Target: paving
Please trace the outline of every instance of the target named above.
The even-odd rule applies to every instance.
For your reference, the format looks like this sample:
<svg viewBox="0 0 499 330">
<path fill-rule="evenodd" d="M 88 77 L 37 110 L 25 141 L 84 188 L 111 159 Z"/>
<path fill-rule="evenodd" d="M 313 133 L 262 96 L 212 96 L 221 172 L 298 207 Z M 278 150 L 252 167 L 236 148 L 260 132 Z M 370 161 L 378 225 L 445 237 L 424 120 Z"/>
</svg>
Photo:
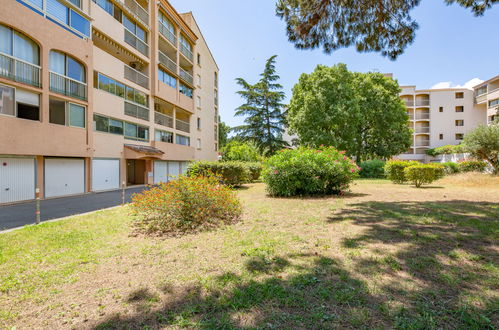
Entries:
<svg viewBox="0 0 499 330">
<path fill-rule="evenodd" d="M 91 193 L 83 195 L 50 199 L 40 201 L 41 221 L 45 221 L 65 217 L 117 206 L 122 203 L 122 190 L 95 193 Z M 35 223 L 36 201 L 27 202 L 10 205 L 0 206 L 0 231 L 16 228 Z M 130 203 L 131 197 L 134 193 L 139 193 L 147 187 L 141 186 L 139 187 L 130 187 L 125 190 L 125 201 Z"/>
</svg>

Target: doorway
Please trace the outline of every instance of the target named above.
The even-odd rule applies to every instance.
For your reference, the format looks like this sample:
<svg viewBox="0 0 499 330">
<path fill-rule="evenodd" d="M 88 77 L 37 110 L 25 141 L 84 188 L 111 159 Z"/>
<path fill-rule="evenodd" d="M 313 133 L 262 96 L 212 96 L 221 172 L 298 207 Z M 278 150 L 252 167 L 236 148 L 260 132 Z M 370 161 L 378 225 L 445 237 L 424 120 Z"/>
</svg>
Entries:
<svg viewBox="0 0 499 330">
<path fill-rule="evenodd" d="M 128 186 L 135 185 L 140 185 L 145 184 L 145 171 L 146 167 L 145 164 L 145 160 L 132 160 L 128 159 L 127 162 L 127 184 Z"/>
</svg>

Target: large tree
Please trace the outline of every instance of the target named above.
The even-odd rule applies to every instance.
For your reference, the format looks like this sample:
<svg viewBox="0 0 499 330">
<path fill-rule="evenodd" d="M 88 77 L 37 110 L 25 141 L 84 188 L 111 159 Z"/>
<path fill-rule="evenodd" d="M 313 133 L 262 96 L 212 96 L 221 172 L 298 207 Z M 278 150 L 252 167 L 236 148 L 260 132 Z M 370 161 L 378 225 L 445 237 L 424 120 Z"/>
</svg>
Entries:
<svg viewBox="0 0 499 330">
<path fill-rule="evenodd" d="M 285 20 L 287 27 L 287 34 L 289 39 L 299 49 L 314 49 L 322 46 L 326 53 L 330 53 L 340 48 L 347 47 L 354 45 L 359 52 L 375 51 L 394 59 L 402 53 L 407 46 L 413 42 L 418 25 L 410 15 L 410 11 L 420 4 L 420 0 L 277 0 L 276 12 L 279 17 Z M 471 10 L 476 16 L 480 16 L 495 3 L 499 3 L 499 0 L 443 0 L 448 4 L 456 3 Z"/>
<path fill-rule="evenodd" d="M 256 84 L 251 84 L 242 78 L 237 78 L 236 81 L 243 89 L 237 93 L 245 100 L 245 103 L 236 109 L 235 115 L 246 117 L 244 121 L 244 125 L 238 126 L 232 129 L 241 140 L 254 142 L 263 153 L 272 154 L 287 144 L 282 138 L 285 118 L 283 101 L 285 97 L 282 86 L 277 82 L 280 78 L 276 73 L 275 63 L 277 55 L 274 55 L 267 60 L 264 71 L 260 76 L 260 80 Z"/>
<path fill-rule="evenodd" d="M 499 175 L 499 122 L 495 121 L 488 126 L 481 125 L 474 130 L 466 134 L 463 142 L 464 148 L 475 157 L 486 161 L 492 165 L 494 174 Z"/>
<path fill-rule="evenodd" d="M 357 162 L 372 158 L 387 158 L 404 152 L 410 147 L 412 134 L 408 126 L 408 118 L 405 107 L 399 96 L 400 89 L 397 82 L 379 73 L 361 73 L 349 71 L 344 63 L 331 67 L 319 65 L 312 74 L 302 74 L 298 83 L 294 86 L 292 98 L 288 110 L 288 123 L 291 132 L 298 135 L 301 144 L 317 147 L 321 145 L 333 146 L 339 149 L 345 150 L 348 155 L 356 158 Z"/>
<path fill-rule="evenodd" d="M 229 125 L 228 125 L 224 122 L 220 121 L 218 125 L 218 133 L 219 149 L 222 149 L 228 142 L 228 135 L 231 129 Z"/>
</svg>

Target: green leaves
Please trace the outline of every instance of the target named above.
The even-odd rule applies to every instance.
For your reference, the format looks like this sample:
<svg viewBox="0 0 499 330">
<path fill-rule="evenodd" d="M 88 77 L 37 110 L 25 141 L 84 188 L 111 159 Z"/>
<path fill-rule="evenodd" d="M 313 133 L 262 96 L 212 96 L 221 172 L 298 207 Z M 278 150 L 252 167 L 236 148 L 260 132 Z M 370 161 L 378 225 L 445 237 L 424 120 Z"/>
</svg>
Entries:
<svg viewBox="0 0 499 330">
<path fill-rule="evenodd" d="M 487 161 L 492 165 L 495 174 L 499 174 L 499 123 L 493 123 L 488 126 L 480 126 L 474 130 L 466 134 L 463 143 L 465 147 L 474 157 Z"/>
</svg>

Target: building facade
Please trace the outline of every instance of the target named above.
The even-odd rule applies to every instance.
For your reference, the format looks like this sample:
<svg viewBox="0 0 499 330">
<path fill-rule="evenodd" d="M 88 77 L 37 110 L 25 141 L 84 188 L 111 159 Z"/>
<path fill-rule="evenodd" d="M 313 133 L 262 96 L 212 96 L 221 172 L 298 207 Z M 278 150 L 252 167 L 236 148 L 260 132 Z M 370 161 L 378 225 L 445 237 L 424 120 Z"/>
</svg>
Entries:
<svg viewBox="0 0 499 330">
<path fill-rule="evenodd" d="M 166 181 L 184 172 L 189 161 L 200 159 L 217 160 L 218 120 L 218 85 L 219 69 L 192 14 L 180 14 L 165 0 L 5 0 L 0 11 L 0 204 L 33 199 L 37 188 L 45 198 L 116 189 L 123 185 L 150 184 Z"/>
</svg>

